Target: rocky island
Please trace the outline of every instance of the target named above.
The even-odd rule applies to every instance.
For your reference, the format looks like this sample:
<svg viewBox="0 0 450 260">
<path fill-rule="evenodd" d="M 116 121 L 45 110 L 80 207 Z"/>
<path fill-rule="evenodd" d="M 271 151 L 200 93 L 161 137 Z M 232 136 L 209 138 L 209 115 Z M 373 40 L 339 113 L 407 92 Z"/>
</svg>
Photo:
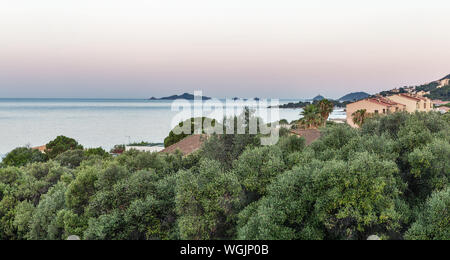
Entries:
<svg viewBox="0 0 450 260">
<path fill-rule="evenodd" d="M 195 96 L 191 94 L 187 93 L 185 93 L 181 95 L 174 95 L 166 97 L 159 98 L 153 97 L 152 97 L 148 100 L 175 100 L 179 99 L 194 100 L 195 98 Z M 201 96 L 202 100 L 207 100 L 211 99 L 211 97 Z"/>
</svg>

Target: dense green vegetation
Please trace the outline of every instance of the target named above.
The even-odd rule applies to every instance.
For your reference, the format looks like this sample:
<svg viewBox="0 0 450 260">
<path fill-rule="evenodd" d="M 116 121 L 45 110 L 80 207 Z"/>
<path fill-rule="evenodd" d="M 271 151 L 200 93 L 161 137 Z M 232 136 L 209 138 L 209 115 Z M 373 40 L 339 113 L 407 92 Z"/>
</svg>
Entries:
<svg viewBox="0 0 450 260">
<path fill-rule="evenodd" d="M 19 147 L 8 153 L 6 157 L 4 158 L 2 162 L 4 165 L 11 166 L 24 166 L 29 163 L 32 162 L 44 162 L 48 160 L 48 156 L 44 154 L 37 150 L 29 148 L 30 147 Z"/>
<path fill-rule="evenodd" d="M 425 95 L 428 97 L 434 100 L 436 99 L 439 100 L 450 101 L 450 85 L 446 85 L 446 86 L 439 88 L 438 88 L 431 90 L 429 95 Z"/>
<path fill-rule="evenodd" d="M 309 146 L 305 146 L 304 139 L 293 136 L 282 136 L 276 146 L 260 146 L 258 135 L 213 135 L 206 141 L 202 149 L 191 155 L 146 153 L 134 151 L 126 152 L 114 158 L 100 152 L 70 149 L 53 156 L 47 161 L 33 160 L 34 156 L 20 156 L 17 164 L 3 164 L 0 170 L 0 239 L 64 239 L 69 235 L 77 235 L 84 239 L 364 239 L 374 234 L 384 239 L 450 239 L 450 115 L 435 113 L 394 113 L 389 115 L 368 118 L 358 130 L 343 124 L 331 125 L 321 128 L 322 137 Z"/>
</svg>

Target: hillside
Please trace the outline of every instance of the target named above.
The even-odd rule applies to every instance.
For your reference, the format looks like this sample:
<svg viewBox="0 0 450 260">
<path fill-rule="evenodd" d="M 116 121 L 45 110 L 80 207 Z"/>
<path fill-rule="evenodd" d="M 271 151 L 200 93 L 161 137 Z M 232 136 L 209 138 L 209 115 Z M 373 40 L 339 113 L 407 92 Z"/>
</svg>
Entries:
<svg viewBox="0 0 450 260">
<path fill-rule="evenodd" d="M 326 98 L 321 95 L 318 95 L 311 100 L 315 101 L 319 101 L 324 99 Z"/>
<path fill-rule="evenodd" d="M 440 80 L 442 81 L 443 80 L 450 79 L 450 74 L 445 77 Z"/>
<path fill-rule="evenodd" d="M 445 86 L 431 90 L 429 95 L 424 95 L 434 100 L 437 99 L 437 100 L 450 101 L 450 85 L 445 85 Z"/>
<path fill-rule="evenodd" d="M 422 85 L 415 87 L 416 91 L 421 91 L 430 92 L 430 94 L 424 96 L 430 97 L 428 98 L 435 99 L 444 100 L 446 101 L 450 100 L 450 75 L 446 76 L 440 80 L 434 81 L 427 84 Z"/>
<path fill-rule="evenodd" d="M 339 101 L 357 101 L 366 98 L 370 96 L 371 95 L 365 92 L 352 92 L 340 98 Z"/>
</svg>

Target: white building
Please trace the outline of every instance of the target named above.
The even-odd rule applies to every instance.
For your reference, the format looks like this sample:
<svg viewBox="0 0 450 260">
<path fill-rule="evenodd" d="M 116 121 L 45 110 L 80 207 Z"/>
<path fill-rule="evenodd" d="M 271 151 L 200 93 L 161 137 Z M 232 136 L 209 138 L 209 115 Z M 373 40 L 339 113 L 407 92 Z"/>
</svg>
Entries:
<svg viewBox="0 0 450 260">
<path fill-rule="evenodd" d="M 143 152 L 159 152 L 163 150 L 165 148 L 162 146 L 126 146 L 125 149 L 126 151 L 135 150 Z"/>
</svg>

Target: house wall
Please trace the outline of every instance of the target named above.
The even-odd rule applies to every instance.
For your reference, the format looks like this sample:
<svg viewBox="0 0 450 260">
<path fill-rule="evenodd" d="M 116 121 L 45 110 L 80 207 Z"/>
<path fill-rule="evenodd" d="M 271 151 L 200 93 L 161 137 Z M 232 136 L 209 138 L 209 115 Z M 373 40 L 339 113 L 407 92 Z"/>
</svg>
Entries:
<svg viewBox="0 0 450 260">
<path fill-rule="evenodd" d="M 444 87 L 442 86 L 450 85 L 450 79 L 445 79 L 440 81 L 440 86 L 439 84 L 438 88 Z"/>
<path fill-rule="evenodd" d="M 374 103 L 367 100 L 361 100 L 347 105 L 346 108 L 346 114 L 347 122 L 350 126 L 355 127 L 359 127 L 353 122 L 353 118 L 352 114 L 358 110 L 362 109 L 366 109 L 367 114 L 368 113 L 374 113 L 378 110 L 378 113 L 382 114 L 384 108 L 386 113 L 389 108 L 386 106 Z"/>
<path fill-rule="evenodd" d="M 422 111 L 427 112 L 433 110 L 433 105 L 431 99 L 427 98 L 422 98 L 424 99 L 417 100 L 399 95 L 394 95 L 392 96 L 388 96 L 387 98 L 395 102 L 400 103 L 406 105 L 406 111 L 412 113 L 416 111 Z"/>
<path fill-rule="evenodd" d="M 406 106 L 402 104 L 396 104 L 398 105 L 393 105 L 389 107 L 389 112 L 391 113 L 395 112 L 406 111 Z"/>
</svg>

